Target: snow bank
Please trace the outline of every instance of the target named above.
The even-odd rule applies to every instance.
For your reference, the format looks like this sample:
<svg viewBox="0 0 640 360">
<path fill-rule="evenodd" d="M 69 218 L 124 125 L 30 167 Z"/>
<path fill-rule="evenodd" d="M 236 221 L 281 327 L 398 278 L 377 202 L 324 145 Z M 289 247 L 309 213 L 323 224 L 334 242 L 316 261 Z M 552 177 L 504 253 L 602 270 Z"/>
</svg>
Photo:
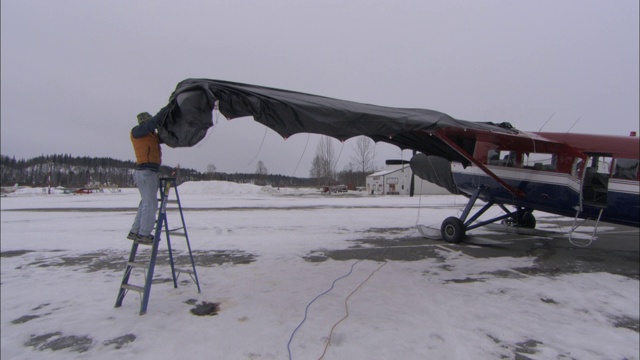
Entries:
<svg viewBox="0 0 640 360">
<path fill-rule="evenodd" d="M 241 195 L 260 194 L 264 192 L 261 186 L 250 184 L 241 184 L 233 182 L 223 181 L 199 181 L 197 182 L 186 182 L 181 184 L 178 188 L 180 194 L 205 194 L 228 195 Z"/>
<path fill-rule="evenodd" d="M 52 188 L 44 187 L 25 187 L 23 188 L 19 188 L 12 192 L 7 194 L 7 196 L 33 196 L 38 195 L 59 194 L 63 194 L 65 190 L 63 187 Z"/>
<path fill-rule="evenodd" d="M 275 188 L 269 185 L 263 186 L 224 181 L 194 181 L 182 183 L 179 187 L 180 194 L 204 194 L 227 195 L 298 195 L 321 194 L 320 190 L 315 188 L 295 187 L 279 187 Z"/>
</svg>

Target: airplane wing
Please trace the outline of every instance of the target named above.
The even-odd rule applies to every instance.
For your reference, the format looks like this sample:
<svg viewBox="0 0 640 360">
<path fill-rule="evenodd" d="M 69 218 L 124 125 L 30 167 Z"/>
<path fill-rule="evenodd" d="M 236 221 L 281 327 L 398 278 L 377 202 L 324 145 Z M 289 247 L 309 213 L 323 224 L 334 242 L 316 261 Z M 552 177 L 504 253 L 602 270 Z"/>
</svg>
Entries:
<svg viewBox="0 0 640 360">
<path fill-rule="evenodd" d="M 342 141 L 361 135 L 368 136 L 376 142 L 380 141 L 396 145 L 403 149 L 412 149 L 428 155 L 435 155 L 451 161 L 458 161 L 467 165 L 471 163 L 465 154 L 474 153 L 467 136 L 453 137 L 443 140 L 441 135 L 445 132 L 453 134 L 469 130 L 480 133 L 494 133 L 514 135 L 519 132 L 506 123 L 500 124 L 473 122 L 455 119 L 443 113 L 425 109 L 397 108 L 373 105 L 260 86 L 208 79 L 186 79 L 178 84 L 169 101 L 176 105 L 158 130 L 159 136 L 170 147 L 191 147 L 204 138 L 209 127 L 213 126 L 212 113 L 215 107 L 228 119 L 251 116 L 257 121 L 271 128 L 285 138 L 298 133 L 312 133 L 330 136 Z"/>
</svg>

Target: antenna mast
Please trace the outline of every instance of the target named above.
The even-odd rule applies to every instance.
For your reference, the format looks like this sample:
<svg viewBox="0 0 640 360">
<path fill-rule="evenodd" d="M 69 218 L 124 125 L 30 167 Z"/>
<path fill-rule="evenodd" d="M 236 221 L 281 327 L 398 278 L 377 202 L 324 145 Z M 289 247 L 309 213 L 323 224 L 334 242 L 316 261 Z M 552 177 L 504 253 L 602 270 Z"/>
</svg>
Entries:
<svg viewBox="0 0 640 360">
<path fill-rule="evenodd" d="M 539 133 L 542 130 L 551 119 L 555 115 L 555 111 L 548 119 L 540 128 L 538 131 Z"/>
<path fill-rule="evenodd" d="M 574 126 L 580 121 L 581 117 L 579 117 L 567 131 L 566 133 L 569 133 Z"/>
</svg>

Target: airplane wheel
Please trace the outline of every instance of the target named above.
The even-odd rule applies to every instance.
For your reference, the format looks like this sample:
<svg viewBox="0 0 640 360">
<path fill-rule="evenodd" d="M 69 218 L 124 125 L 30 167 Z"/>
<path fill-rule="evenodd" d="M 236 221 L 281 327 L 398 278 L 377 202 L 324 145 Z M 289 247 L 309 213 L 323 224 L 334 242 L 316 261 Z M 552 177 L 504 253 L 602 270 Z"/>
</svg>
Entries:
<svg viewBox="0 0 640 360">
<path fill-rule="evenodd" d="M 536 221 L 535 217 L 532 213 L 528 212 L 521 217 L 519 224 L 511 217 L 507 218 L 507 219 L 502 221 L 502 223 L 507 225 L 508 226 L 513 226 L 525 228 L 530 228 L 532 229 L 536 227 Z"/>
<path fill-rule="evenodd" d="M 520 226 L 525 228 L 529 228 L 532 229 L 536 227 L 536 221 L 535 217 L 532 213 L 528 212 L 526 213 L 525 213 L 521 220 Z"/>
<path fill-rule="evenodd" d="M 444 240 L 451 243 L 459 243 L 463 241 L 465 236 L 465 228 L 463 222 L 459 218 L 455 217 L 449 217 L 442 222 L 441 229 L 441 233 Z"/>
</svg>

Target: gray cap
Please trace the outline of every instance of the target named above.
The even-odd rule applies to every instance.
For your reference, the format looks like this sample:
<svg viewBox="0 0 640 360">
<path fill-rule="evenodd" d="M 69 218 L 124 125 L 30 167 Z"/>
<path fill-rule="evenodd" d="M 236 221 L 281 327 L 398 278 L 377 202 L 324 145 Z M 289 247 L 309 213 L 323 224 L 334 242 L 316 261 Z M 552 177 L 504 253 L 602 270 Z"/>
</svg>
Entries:
<svg viewBox="0 0 640 360">
<path fill-rule="evenodd" d="M 143 112 L 137 115 L 138 123 L 139 124 L 141 124 L 153 118 L 152 117 L 148 112 Z"/>
</svg>

